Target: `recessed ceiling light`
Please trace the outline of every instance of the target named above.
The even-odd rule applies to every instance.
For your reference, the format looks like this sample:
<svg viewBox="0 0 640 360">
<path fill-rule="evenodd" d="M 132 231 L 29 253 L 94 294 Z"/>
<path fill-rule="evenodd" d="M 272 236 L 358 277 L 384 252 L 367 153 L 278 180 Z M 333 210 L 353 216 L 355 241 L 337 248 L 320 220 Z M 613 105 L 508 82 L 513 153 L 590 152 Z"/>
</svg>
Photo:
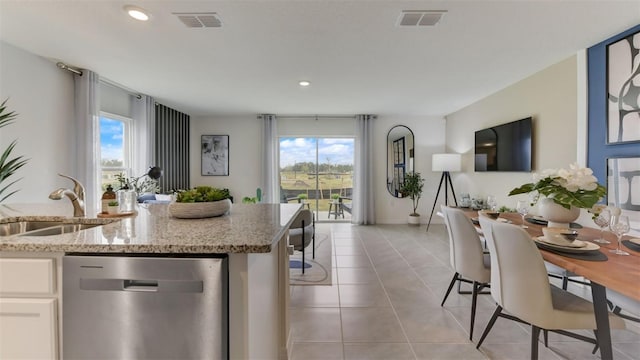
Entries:
<svg viewBox="0 0 640 360">
<path fill-rule="evenodd" d="M 306 87 L 310 85 L 310 82 L 308 81 L 302 80 L 304 81 L 299 81 L 299 85 L 303 87 Z"/>
<path fill-rule="evenodd" d="M 137 20 L 143 21 L 147 21 L 149 18 L 149 16 L 145 10 L 136 6 L 128 5 L 124 7 L 124 9 L 128 15 Z"/>
</svg>

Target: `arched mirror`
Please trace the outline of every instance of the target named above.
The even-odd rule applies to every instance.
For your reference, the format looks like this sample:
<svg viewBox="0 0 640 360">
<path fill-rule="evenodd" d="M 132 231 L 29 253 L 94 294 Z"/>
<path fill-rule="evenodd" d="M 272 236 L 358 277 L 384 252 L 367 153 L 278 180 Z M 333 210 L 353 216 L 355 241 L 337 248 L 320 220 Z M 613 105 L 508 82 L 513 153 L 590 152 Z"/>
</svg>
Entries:
<svg viewBox="0 0 640 360">
<path fill-rule="evenodd" d="M 398 198 L 403 197 L 400 190 L 404 181 L 405 174 L 413 171 L 414 161 L 414 134 L 408 127 L 401 125 L 397 125 L 389 130 L 387 138 L 387 189 L 391 195 Z"/>
</svg>

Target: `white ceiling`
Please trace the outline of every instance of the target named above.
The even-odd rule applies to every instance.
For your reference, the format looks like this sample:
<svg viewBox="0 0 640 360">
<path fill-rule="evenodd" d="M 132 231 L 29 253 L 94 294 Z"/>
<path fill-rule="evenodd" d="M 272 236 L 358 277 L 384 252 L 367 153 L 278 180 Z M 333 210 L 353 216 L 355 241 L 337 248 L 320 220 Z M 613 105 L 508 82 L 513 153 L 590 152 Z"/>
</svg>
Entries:
<svg viewBox="0 0 640 360">
<path fill-rule="evenodd" d="M 282 1 L 269 0 L 255 1 L 140 1 L 0 0 L 0 39 L 30 52 L 75 66 L 89 69 L 118 84 L 155 97 L 161 102 L 195 116 L 242 113 L 311 114 L 348 114 L 361 113 L 421 115 L 446 115 L 624 30 L 640 23 L 640 1 L 574 1 L 570 0 L 506 1 L 326 1 L 312 0 Z M 442 21 L 437 27 L 403 28 L 395 26 L 401 10 L 448 10 Z M 185 27 L 172 12 L 217 12 L 223 23 L 223 28 L 192 29 Z M 127 3 L 143 7 L 151 13 L 151 20 L 145 23 L 136 21 L 125 15 L 123 8 Z M 296 83 L 303 79 L 311 81 L 311 87 L 302 88 Z"/>
</svg>

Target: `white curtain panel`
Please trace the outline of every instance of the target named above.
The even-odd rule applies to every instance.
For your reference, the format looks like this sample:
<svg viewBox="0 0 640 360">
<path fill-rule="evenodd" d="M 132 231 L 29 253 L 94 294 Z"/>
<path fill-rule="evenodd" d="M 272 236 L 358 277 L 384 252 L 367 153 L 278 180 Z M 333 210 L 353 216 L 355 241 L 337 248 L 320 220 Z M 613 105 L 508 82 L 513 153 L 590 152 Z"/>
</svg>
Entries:
<svg viewBox="0 0 640 360">
<path fill-rule="evenodd" d="M 373 170 L 373 121 L 375 117 L 372 115 L 356 115 L 355 167 L 354 172 L 355 176 L 353 198 L 353 210 L 352 223 L 362 225 L 375 224 L 374 187 L 373 181 L 374 177 Z"/>
<path fill-rule="evenodd" d="M 262 165 L 262 179 L 261 183 L 262 193 L 262 203 L 279 203 L 279 181 L 278 177 L 279 169 L 277 120 L 275 115 L 267 114 L 262 114 L 262 121 L 263 124 L 262 129 L 263 146 Z"/>
<path fill-rule="evenodd" d="M 101 156 L 100 152 L 99 125 L 100 100 L 99 89 L 99 75 L 89 70 L 82 70 L 82 76 L 74 76 L 75 105 L 76 155 L 76 173 L 71 175 L 81 182 L 85 188 L 85 200 L 86 216 L 95 218 L 99 206 L 98 195 L 100 188 L 99 164 Z"/>
<path fill-rule="evenodd" d="M 144 95 L 139 96 L 132 95 L 133 139 L 135 139 L 133 146 L 134 157 L 132 167 L 132 172 L 131 176 L 137 177 L 147 173 L 150 167 L 157 165 L 155 157 L 155 98 Z"/>
</svg>

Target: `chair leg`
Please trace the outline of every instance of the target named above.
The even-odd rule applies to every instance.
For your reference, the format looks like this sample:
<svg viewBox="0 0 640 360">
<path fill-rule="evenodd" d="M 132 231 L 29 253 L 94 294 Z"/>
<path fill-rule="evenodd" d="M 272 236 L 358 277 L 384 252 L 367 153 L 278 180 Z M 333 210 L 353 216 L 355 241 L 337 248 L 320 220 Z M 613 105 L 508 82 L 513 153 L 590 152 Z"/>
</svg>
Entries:
<svg viewBox="0 0 640 360">
<path fill-rule="evenodd" d="M 305 272 L 305 224 L 304 220 L 301 222 L 302 226 L 302 266 L 301 264 L 302 270 L 302 274 L 306 273 Z"/>
<path fill-rule="evenodd" d="M 315 259 L 315 216 L 316 215 L 312 214 L 313 217 L 312 222 L 312 227 L 313 231 L 312 236 L 312 258 Z"/>
<path fill-rule="evenodd" d="M 596 343 L 593 350 L 592 349 L 592 354 L 594 354 L 598 351 L 599 347 L 599 342 L 597 329 L 594 329 L 594 335 Z"/>
<path fill-rule="evenodd" d="M 486 327 L 478 343 L 477 344 L 476 349 L 480 349 L 479 348 L 486 337 L 493 326 L 498 317 L 501 313 L 502 307 L 498 305 Z"/>
<path fill-rule="evenodd" d="M 543 329 L 544 344 L 548 349 L 548 331 L 545 329 Z"/>
<path fill-rule="evenodd" d="M 531 325 L 531 359 L 533 360 L 537 360 L 538 358 L 538 343 L 540 328 L 534 325 Z"/>
<path fill-rule="evenodd" d="M 475 281 L 473 281 L 472 288 L 472 299 L 471 312 L 470 329 L 470 333 L 469 340 L 472 340 L 472 338 L 474 327 L 476 309 L 478 290 L 479 284 Z"/>
<path fill-rule="evenodd" d="M 458 279 L 459 274 L 456 272 L 453 277 L 447 290 L 443 300 L 442 299 L 441 307 L 443 306 L 454 285 L 455 283 Z"/>
</svg>

